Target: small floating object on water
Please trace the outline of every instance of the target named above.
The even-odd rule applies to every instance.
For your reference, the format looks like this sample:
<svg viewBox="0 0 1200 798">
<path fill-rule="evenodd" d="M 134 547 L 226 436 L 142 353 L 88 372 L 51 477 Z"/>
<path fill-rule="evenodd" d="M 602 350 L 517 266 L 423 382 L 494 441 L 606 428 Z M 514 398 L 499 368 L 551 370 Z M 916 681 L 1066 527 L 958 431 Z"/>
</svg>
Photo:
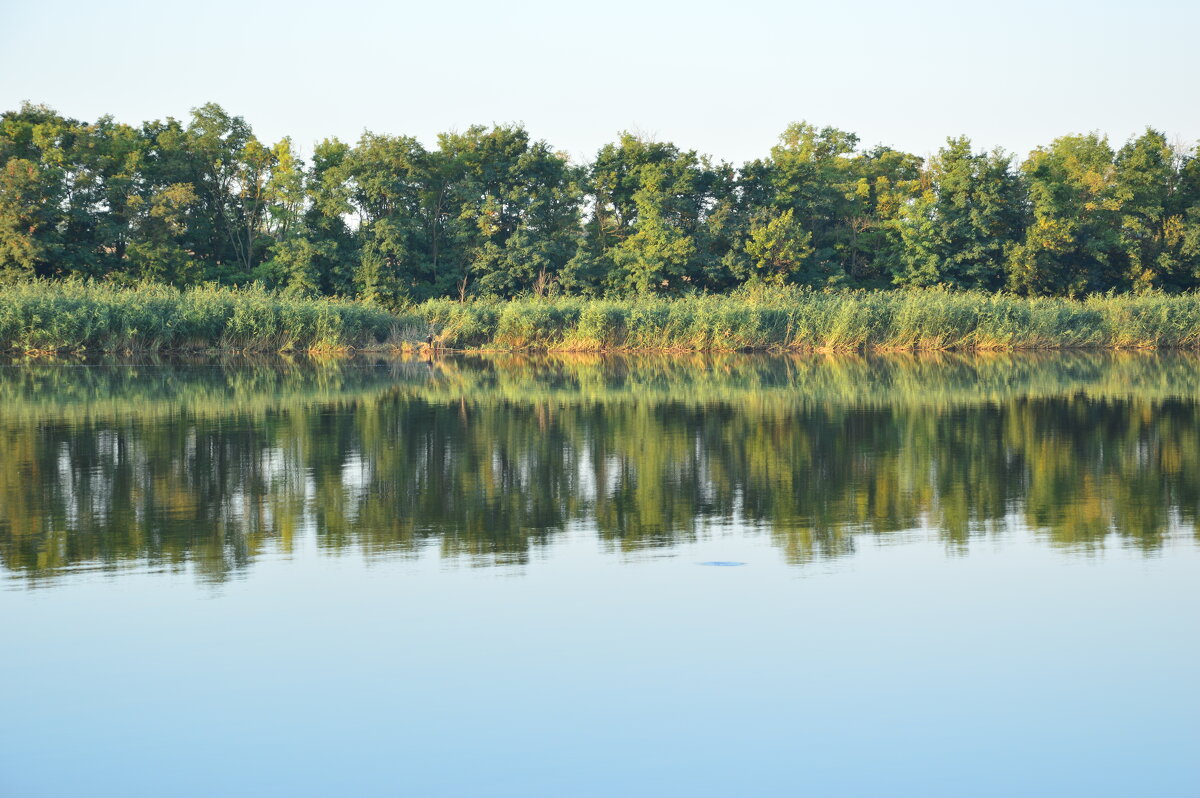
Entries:
<svg viewBox="0 0 1200 798">
<path fill-rule="evenodd" d="M 734 561 L 706 561 L 704 562 L 698 563 L 703 566 L 724 567 L 733 567 L 746 565 L 746 562 Z"/>
</svg>

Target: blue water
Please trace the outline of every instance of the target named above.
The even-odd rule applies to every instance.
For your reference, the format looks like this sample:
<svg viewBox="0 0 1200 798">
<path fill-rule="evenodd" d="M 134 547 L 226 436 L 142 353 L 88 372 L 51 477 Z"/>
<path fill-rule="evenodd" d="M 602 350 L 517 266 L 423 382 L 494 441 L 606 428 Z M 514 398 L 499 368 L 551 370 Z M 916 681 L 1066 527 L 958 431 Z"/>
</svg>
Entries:
<svg viewBox="0 0 1200 798">
<path fill-rule="evenodd" d="M 1049 373 L 965 361 L 940 388 L 936 363 L 909 380 L 906 365 L 854 364 L 845 392 L 833 362 L 824 396 L 789 379 L 796 362 L 750 364 L 770 379 L 714 368 L 686 378 L 688 389 L 711 398 L 689 404 L 669 371 L 556 366 L 552 382 L 526 364 L 296 371 L 295 366 L 0 370 L 0 798 L 284 796 L 655 796 L 1156 796 L 1200 796 L 1200 549 L 1194 523 L 1200 503 L 1200 403 L 1188 393 L 1135 393 L 1155 364 L 1078 360 Z M 887 405 L 888 389 L 855 398 L 863 378 L 909 386 L 905 401 Z M 1200 367 L 1175 363 L 1176 382 Z"/>
<path fill-rule="evenodd" d="M 924 795 L 1196 795 L 1198 727 L 1196 547 L 1178 543 L 1152 558 L 1119 547 L 1081 558 L 1048 548 L 1022 533 L 955 555 L 917 532 L 902 544 L 864 546 L 854 558 L 799 571 L 784 564 L 765 541 L 731 528 L 663 557 L 622 557 L 579 529 L 524 566 L 449 567 L 433 553 L 378 561 L 323 554 L 311 546 L 259 562 L 251 577 L 212 586 L 187 571 L 71 575 L 51 589 L 25 591 L 11 584 L 1 597 L 8 654 L 0 662 L 4 683 L 3 796 L 430 795 Z M 715 557 L 744 559 L 752 568 L 695 568 L 696 561 Z"/>
</svg>

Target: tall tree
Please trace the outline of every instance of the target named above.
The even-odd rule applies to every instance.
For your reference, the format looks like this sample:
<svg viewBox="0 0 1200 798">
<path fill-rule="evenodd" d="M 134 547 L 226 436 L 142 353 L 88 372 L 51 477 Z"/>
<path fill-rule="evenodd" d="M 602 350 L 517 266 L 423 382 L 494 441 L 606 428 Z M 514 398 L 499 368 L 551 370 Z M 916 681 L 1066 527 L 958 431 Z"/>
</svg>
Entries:
<svg viewBox="0 0 1200 798">
<path fill-rule="evenodd" d="M 1198 220 L 1188 212 L 1197 206 L 1195 187 L 1189 185 L 1185 173 L 1189 159 L 1185 153 L 1176 153 L 1159 130 L 1147 129 L 1141 136 L 1131 139 L 1116 155 L 1116 180 L 1122 204 L 1120 215 L 1120 243 L 1128 263 L 1130 284 L 1137 290 L 1156 288 L 1182 290 L 1197 287 L 1199 261 L 1194 246 L 1200 233 L 1195 226 Z"/>
<path fill-rule="evenodd" d="M 58 274 L 63 262 L 61 258 L 64 222 L 62 205 L 67 194 L 68 161 L 65 150 L 77 124 L 62 117 L 49 108 L 26 103 L 17 111 L 0 114 L 0 199 L 0 277 L 7 279 Z"/>
<path fill-rule="evenodd" d="M 440 155 L 455 164 L 457 180 L 452 197 L 458 211 L 455 239 L 469 265 L 470 277 L 480 292 L 508 297 L 528 290 L 544 291 L 575 253 L 579 226 L 578 174 L 563 154 L 555 153 L 545 141 L 532 141 L 522 126 L 472 127 L 462 133 L 439 135 Z"/>
<path fill-rule="evenodd" d="M 1009 265 L 1009 287 L 1023 294 L 1075 295 L 1112 289 L 1125 290 L 1131 287 L 1127 255 L 1121 243 L 1120 222 L 1124 193 L 1118 181 L 1113 152 L 1106 139 L 1096 134 L 1065 136 L 1033 152 L 1021 167 L 1029 186 L 1031 218 L 1022 242 L 1014 247 Z"/>
<path fill-rule="evenodd" d="M 593 195 L 592 210 L 587 233 L 593 251 L 607 273 L 607 287 L 615 292 L 632 291 L 678 292 L 704 287 L 704 266 L 699 262 L 705 218 L 715 208 L 714 190 L 722 178 L 709 161 L 693 151 L 681 151 L 672 144 L 650 141 L 625 133 L 617 145 L 607 145 L 599 153 L 590 173 L 589 188 Z"/>
<path fill-rule="evenodd" d="M 415 138 L 386 136 L 368 132 L 363 135 L 357 147 L 346 153 L 337 173 L 349 188 L 349 201 L 357 216 L 360 245 L 360 261 L 354 277 L 356 289 L 364 297 L 393 304 L 411 296 L 413 284 L 419 279 L 426 247 L 423 239 L 427 229 L 421 220 L 422 178 L 427 158 L 427 152 Z"/>
<path fill-rule="evenodd" d="M 949 138 L 947 144 L 930 161 L 922 176 L 922 191 L 901 210 L 902 268 L 896 279 L 899 284 L 915 286 L 945 285 L 953 288 L 995 290 L 1005 286 L 1007 256 L 1023 234 L 1025 197 L 1020 176 L 1013 171 L 1011 157 L 1001 151 L 974 153 L 967 137 Z"/>
<path fill-rule="evenodd" d="M 852 258 L 853 229 L 850 220 L 853 216 L 855 175 L 853 154 L 858 143 L 857 135 L 831 127 L 818 128 L 806 122 L 798 122 L 790 125 L 780 137 L 779 143 L 772 148 L 769 161 L 751 166 L 749 172 L 762 174 L 757 179 L 769 185 L 770 193 L 767 202 L 776 216 L 790 210 L 796 223 L 812 234 L 810 263 L 806 279 L 813 284 L 831 284 L 843 282 Z"/>
<path fill-rule="evenodd" d="M 844 249 L 843 267 L 848 276 L 858 284 L 886 286 L 903 268 L 904 243 L 902 231 L 903 214 L 920 190 L 922 160 L 918 156 L 879 146 L 855 156 L 852 166 L 853 183 L 848 186 L 847 194 L 850 201 L 847 222 L 849 235 Z"/>
</svg>

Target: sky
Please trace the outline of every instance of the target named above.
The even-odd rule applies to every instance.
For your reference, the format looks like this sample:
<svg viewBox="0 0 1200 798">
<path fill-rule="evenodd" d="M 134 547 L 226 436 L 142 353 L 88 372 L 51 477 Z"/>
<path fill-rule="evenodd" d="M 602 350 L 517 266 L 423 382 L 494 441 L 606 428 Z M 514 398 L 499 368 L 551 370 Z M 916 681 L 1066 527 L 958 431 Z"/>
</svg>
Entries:
<svg viewBox="0 0 1200 798">
<path fill-rule="evenodd" d="M 1002 147 L 1021 156 L 1060 135 L 1098 130 L 1118 145 L 1150 125 L 1187 144 L 1200 139 L 1200 59 L 1194 37 L 1200 26 L 1200 2 L 1177 0 L 978 3 L 931 0 L 845 4 L 822 2 L 611 0 L 605 3 L 523 2 L 384 3 L 367 0 L 272 2 L 220 0 L 193 3 L 62 0 L 55 4 L 0 0 L 0 109 L 15 109 L 25 100 L 49 105 L 69 117 L 90 120 L 106 113 L 126 122 L 188 116 L 191 108 L 212 100 L 248 120 L 264 141 L 289 135 L 305 154 L 327 135 L 354 141 L 365 131 L 411 135 L 432 146 L 439 132 L 480 124 L 523 122 L 532 135 L 582 161 L 626 129 L 736 163 L 766 155 L 788 123 L 801 120 L 856 132 L 864 146 L 883 144 L 926 156 L 951 135 L 968 135 L 978 148 Z"/>
</svg>

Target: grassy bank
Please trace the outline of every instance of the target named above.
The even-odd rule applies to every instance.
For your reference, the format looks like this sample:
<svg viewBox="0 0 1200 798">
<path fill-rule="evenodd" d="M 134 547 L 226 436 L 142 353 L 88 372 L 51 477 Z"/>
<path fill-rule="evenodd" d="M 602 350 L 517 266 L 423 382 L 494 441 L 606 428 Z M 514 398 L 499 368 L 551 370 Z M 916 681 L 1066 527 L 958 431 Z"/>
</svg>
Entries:
<svg viewBox="0 0 1200 798">
<path fill-rule="evenodd" d="M 101 351 L 107 352 L 218 349 L 249 351 L 332 351 L 380 344 L 396 332 L 397 318 L 378 307 L 362 303 L 320 299 L 290 299 L 256 287 L 237 289 L 202 287 L 182 289 L 150 284 L 130 289 L 83 281 L 51 282 L 41 281 L 0 286 L 0 348 L 42 352 Z"/>
<path fill-rule="evenodd" d="M 651 298 L 618 301 L 573 299 L 462 303 L 438 299 L 416 307 L 415 313 L 431 326 L 443 344 L 455 348 L 543 349 L 566 351 L 625 349 L 736 350 L 747 349 L 799 351 L 1051 349 L 1072 348 L 1200 348 L 1200 296 L 1130 295 L 1095 297 L 1081 301 L 1053 298 L 1028 298 L 968 292 L 918 291 L 862 292 L 822 292 L 782 289 L 737 292 L 726 296 L 698 296 L 671 300 Z"/>
<path fill-rule="evenodd" d="M 1116 295 L 1077 300 L 944 291 L 818 292 L 800 289 L 742 290 L 728 295 L 608 300 L 573 298 L 459 302 L 433 299 L 398 315 L 369 304 L 339 300 L 287 298 L 258 288 L 230 289 L 207 287 L 181 290 L 162 286 L 119 288 L 97 282 L 37 282 L 0 287 L 0 348 L 30 351 L 157 351 L 211 349 L 250 351 L 325 351 L 418 346 L 430 332 L 442 346 L 454 349 L 546 350 L 559 351 L 655 350 L 896 351 L 1071 349 L 1200 349 L 1200 295 Z"/>
</svg>

